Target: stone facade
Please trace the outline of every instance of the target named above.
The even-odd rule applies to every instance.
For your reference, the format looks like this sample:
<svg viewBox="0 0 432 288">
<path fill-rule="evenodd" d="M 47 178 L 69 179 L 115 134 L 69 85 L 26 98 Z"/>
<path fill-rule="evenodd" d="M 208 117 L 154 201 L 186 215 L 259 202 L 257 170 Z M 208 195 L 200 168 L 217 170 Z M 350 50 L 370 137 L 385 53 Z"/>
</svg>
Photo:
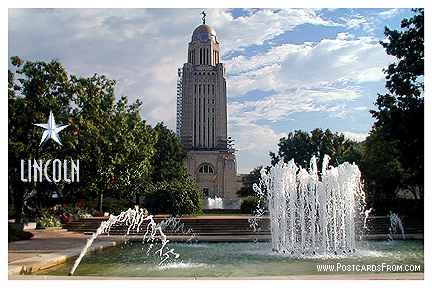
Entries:
<svg viewBox="0 0 432 288">
<path fill-rule="evenodd" d="M 210 151 L 190 150 L 188 154 L 186 166 L 190 175 L 194 177 L 203 190 L 204 197 L 212 197 L 210 198 L 218 197 L 226 199 L 234 199 L 239 197 L 236 194 L 239 188 L 239 184 L 237 181 L 236 164 L 234 154 L 224 151 Z"/>
<path fill-rule="evenodd" d="M 188 47 L 188 60 L 179 73 L 181 86 L 178 102 L 178 113 L 177 130 L 182 143 L 187 152 L 186 166 L 190 175 L 195 178 L 203 191 L 204 197 L 219 197 L 225 199 L 234 199 L 238 198 L 236 193 L 241 186 L 241 178 L 237 174 L 237 168 L 234 150 L 228 147 L 227 138 L 227 98 L 225 68 L 220 61 L 220 48 L 216 33 L 210 26 L 202 24 L 195 29 Z"/>
</svg>

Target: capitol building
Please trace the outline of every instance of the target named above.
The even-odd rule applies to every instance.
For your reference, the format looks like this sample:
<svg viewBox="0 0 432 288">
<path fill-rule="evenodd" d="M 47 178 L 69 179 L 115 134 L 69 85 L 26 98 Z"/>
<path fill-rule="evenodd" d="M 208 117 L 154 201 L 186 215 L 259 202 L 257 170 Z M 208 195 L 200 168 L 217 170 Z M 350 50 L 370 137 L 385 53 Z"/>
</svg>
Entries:
<svg viewBox="0 0 432 288">
<path fill-rule="evenodd" d="M 236 193 L 242 186 L 241 176 L 237 174 L 237 167 L 235 153 L 229 142 L 227 135 L 227 102 L 226 73 L 224 64 L 220 62 L 220 43 L 213 28 L 205 24 L 205 16 L 204 12 L 203 23 L 193 30 L 192 39 L 188 45 L 187 62 L 178 71 L 177 94 L 177 133 L 187 153 L 185 164 L 190 175 L 195 179 L 202 190 L 205 199 L 218 197 L 223 199 L 225 207 L 238 208 L 239 198 Z"/>
</svg>

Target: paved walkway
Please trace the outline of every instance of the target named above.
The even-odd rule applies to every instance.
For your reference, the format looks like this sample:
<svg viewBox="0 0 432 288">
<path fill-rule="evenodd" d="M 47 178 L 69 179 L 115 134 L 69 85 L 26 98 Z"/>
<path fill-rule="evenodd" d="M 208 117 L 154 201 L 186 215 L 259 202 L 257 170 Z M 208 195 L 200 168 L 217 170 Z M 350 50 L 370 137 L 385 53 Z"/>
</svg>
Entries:
<svg viewBox="0 0 432 288">
<path fill-rule="evenodd" d="M 84 246 L 89 236 L 78 233 L 61 230 L 31 230 L 34 235 L 33 239 L 12 242 L 8 244 L 8 275 L 26 274 L 51 267 L 63 263 L 72 258 L 77 257 Z M 118 245 L 121 241 L 121 237 L 100 236 L 93 244 L 90 251 L 94 251 Z"/>
</svg>

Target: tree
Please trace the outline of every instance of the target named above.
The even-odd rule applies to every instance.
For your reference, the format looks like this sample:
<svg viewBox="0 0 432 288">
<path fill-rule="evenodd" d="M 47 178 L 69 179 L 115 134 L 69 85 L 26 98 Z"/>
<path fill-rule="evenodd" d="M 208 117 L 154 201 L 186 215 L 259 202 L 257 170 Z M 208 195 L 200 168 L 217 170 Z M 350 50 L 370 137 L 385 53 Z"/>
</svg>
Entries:
<svg viewBox="0 0 432 288">
<path fill-rule="evenodd" d="M 75 116 L 75 126 L 77 130 L 76 145 L 73 150 L 80 156 L 83 170 L 87 172 L 83 176 L 80 194 L 93 199 L 98 198 L 98 209 L 102 210 L 104 193 L 113 197 L 134 199 L 137 188 L 143 182 L 150 182 L 152 167 L 152 162 L 155 152 L 156 135 L 145 121 L 141 119 L 139 112 L 141 104 L 139 101 L 129 105 L 126 96 L 122 97 L 116 102 L 114 93 L 115 81 L 107 79 L 104 75 L 94 75 L 89 78 L 83 78 L 71 77 L 76 107 L 73 112 Z"/>
<path fill-rule="evenodd" d="M 183 162 L 186 158 L 186 154 L 181 143 L 175 133 L 167 128 L 163 123 L 158 123 L 154 128 L 154 132 L 158 135 L 156 144 L 157 150 L 154 158 L 153 165 L 152 180 L 153 182 L 168 181 L 183 178 L 187 176 L 187 172 Z"/>
<path fill-rule="evenodd" d="M 392 181 L 400 188 L 411 190 L 415 198 L 423 199 L 424 163 L 424 9 L 413 9 L 414 14 L 411 18 L 401 20 L 400 30 L 392 30 L 386 27 L 384 33 L 387 40 L 381 42 L 387 53 L 398 59 L 385 69 L 387 93 L 378 95 L 376 102 L 377 110 L 371 111 L 372 116 L 376 119 L 370 135 L 367 139 L 367 149 L 366 153 L 370 156 L 374 155 L 379 157 L 383 146 L 390 152 L 391 158 L 378 160 L 367 158 L 377 165 L 376 168 L 384 171 L 389 167 L 396 167 L 397 173 L 389 172 L 393 177 Z M 372 173 L 367 181 L 376 183 L 387 182 L 388 175 L 375 174 Z M 376 145 L 377 141 L 381 144 Z"/>
<path fill-rule="evenodd" d="M 104 196 L 125 200 L 129 203 L 136 202 L 139 196 L 159 189 L 161 197 L 170 197 L 175 200 L 171 205 L 170 211 L 177 214 L 201 212 L 201 205 L 197 198 L 200 192 L 188 176 L 183 164 L 185 154 L 180 143 L 175 134 L 161 123 L 152 128 L 140 115 L 141 102 L 137 101 L 129 105 L 125 95 L 116 101 L 115 94 L 115 81 L 98 74 L 88 77 L 80 77 L 69 75 L 63 66 L 57 61 L 43 62 L 22 61 L 19 57 L 12 57 L 10 69 L 8 69 L 9 149 L 9 193 L 17 222 L 21 222 L 23 215 L 33 216 L 25 208 L 40 208 L 50 206 L 53 192 L 59 193 L 62 203 L 74 203 L 77 199 L 85 198 L 102 211 Z M 68 184 L 62 183 L 25 183 L 20 181 L 20 159 L 37 159 L 46 160 L 55 158 L 80 159 L 80 182 Z M 41 131 L 32 124 L 47 122 L 47 116 L 52 109 L 57 122 L 70 125 L 61 134 L 62 146 L 50 142 L 39 147 Z M 179 189 L 184 184 L 185 189 Z M 160 187 L 167 188 L 161 191 Z M 28 206 L 30 201 L 35 202 Z M 31 213 L 37 213 L 37 209 Z"/>
<path fill-rule="evenodd" d="M 174 216 L 198 214 L 202 211 L 202 202 L 203 196 L 201 191 L 195 181 L 193 181 L 190 177 L 186 177 L 179 180 L 166 181 L 158 182 L 152 191 L 146 193 L 145 198 L 145 204 L 151 214 L 160 213 L 169 213 Z"/>
<path fill-rule="evenodd" d="M 289 133 L 287 137 L 280 138 L 278 154 L 270 152 L 271 162 L 274 165 L 281 160 L 287 163 L 293 158 L 297 164 L 305 168 L 309 167 L 309 163 L 312 156 L 316 156 L 318 159 L 317 163 L 319 168 L 322 167 L 322 162 L 324 155 L 330 155 L 330 165 L 336 166 L 346 161 L 359 163 L 361 158 L 358 145 L 355 142 L 345 138 L 344 134 L 333 133 L 328 129 L 324 131 L 318 128 L 310 132 L 310 133 L 299 130 Z"/>
<path fill-rule="evenodd" d="M 40 149 L 40 129 L 32 124 L 46 122 L 46 117 L 52 109 L 58 123 L 69 123 L 68 116 L 71 110 L 70 105 L 70 85 L 66 71 L 57 61 L 45 62 L 34 62 L 28 61 L 24 63 L 19 57 L 11 57 L 12 70 L 8 70 L 8 130 L 9 134 L 8 147 L 8 174 L 10 195 L 14 205 L 14 213 L 17 223 L 21 223 L 24 213 L 32 213 L 28 209 L 46 202 L 51 198 L 51 191 L 60 187 L 56 184 L 44 183 L 37 185 L 33 183 L 25 183 L 20 180 L 20 159 L 46 159 L 51 158 L 60 152 L 60 147 L 53 145 L 45 145 Z M 62 135 L 64 146 L 68 150 L 70 132 L 66 131 Z M 34 204 L 28 204 L 30 195 L 38 195 Z"/>
<path fill-rule="evenodd" d="M 87 78 L 69 75 L 61 64 L 56 61 L 46 62 L 24 62 L 17 57 L 11 57 L 12 69 L 8 70 L 9 148 L 9 181 L 17 222 L 21 222 L 27 196 L 31 194 L 37 207 L 49 205 L 52 191 L 59 192 L 63 201 L 74 201 L 79 197 L 99 200 L 99 208 L 102 207 L 103 194 L 108 193 L 117 197 L 126 197 L 133 196 L 134 187 L 139 183 L 150 181 L 157 134 L 141 119 L 139 112 L 141 103 L 137 102 L 129 105 L 125 96 L 116 102 L 114 92 L 115 82 L 97 74 Z M 44 160 L 58 158 L 60 154 L 64 158 L 80 159 L 80 169 L 80 182 L 71 184 L 37 183 L 24 183 L 20 181 L 20 159 L 40 159 Z M 40 132 L 33 124 L 47 122 L 46 117 L 52 109 L 58 123 L 66 123 L 70 125 L 61 135 L 62 146 L 49 143 L 39 148 Z"/>
<path fill-rule="evenodd" d="M 253 189 L 253 185 L 254 183 L 258 184 L 260 180 L 261 176 L 261 172 L 262 166 L 261 166 L 254 168 L 250 173 L 243 177 L 242 181 L 242 185 L 243 184 L 241 188 L 237 193 L 240 197 L 253 196 L 256 194 Z"/>
<path fill-rule="evenodd" d="M 401 166 L 397 156 L 398 152 L 394 145 L 388 145 L 379 135 L 381 134 L 372 131 L 365 142 L 365 147 L 361 165 L 361 170 L 363 173 L 363 179 L 365 179 L 370 200 L 377 203 L 386 199 L 391 200 L 395 198 L 395 191 L 397 188 L 402 172 Z"/>
</svg>

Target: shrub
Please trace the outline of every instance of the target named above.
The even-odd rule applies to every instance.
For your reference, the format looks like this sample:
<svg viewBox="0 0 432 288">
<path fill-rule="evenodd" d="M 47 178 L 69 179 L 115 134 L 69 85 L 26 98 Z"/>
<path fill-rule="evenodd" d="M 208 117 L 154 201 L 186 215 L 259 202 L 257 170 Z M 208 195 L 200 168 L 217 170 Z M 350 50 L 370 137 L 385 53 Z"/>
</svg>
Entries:
<svg viewBox="0 0 432 288">
<path fill-rule="evenodd" d="M 56 215 L 54 209 L 42 209 L 39 217 L 37 217 L 36 222 L 36 228 L 41 229 L 53 227 L 61 227 L 61 223 L 59 218 Z"/>
<path fill-rule="evenodd" d="M 151 214 L 162 213 L 168 213 L 174 216 L 197 214 L 202 213 L 202 195 L 201 191 L 194 181 L 189 178 L 178 180 L 167 182 L 165 181 L 157 183 L 153 191 L 149 192 L 145 195 L 145 206 Z"/>
<path fill-rule="evenodd" d="M 128 208 L 132 208 L 135 206 L 129 202 L 130 201 L 124 199 L 106 198 L 103 202 L 103 207 L 102 207 L 104 212 L 108 212 L 112 214 L 117 215 L 121 213 L 122 211 L 126 211 Z"/>
<path fill-rule="evenodd" d="M 56 217 L 60 219 L 61 223 L 65 224 L 70 222 L 74 220 L 79 220 L 79 219 L 91 217 L 91 211 L 85 208 L 80 208 L 73 206 L 60 205 L 56 205 L 51 209 Z"/>
<path fill-rule="evenodd" d="M 81 209 L 83 208 L 79 209 L 74 213 L 74 219 L 79 219 L 92 217 L 92 214 L 86 209 Z"/>
<path fill-rule="evenodd" d="M 252 214 L 257 207 L 260 199 L 258 198 L 260 197 L 253 196 L 249 196 L 244 198 L 243 198 L 241 202 L 241 206 L 240 209 L 242 213 L 245 213 Z"/>
<path fill-rule="evenodd" d="M 33 234 L 27 231 L 24 231 L 17 228 L 15 224 L 9 224 L 8 227 L 8 242 L 23 240 L 25 240 L 29 239 L 33 237 Z"/>
<path fill-rule="evenodd" d="M 39 210 L 39 217 L 36 218 L 37 222 L 38 228 L 54 227 L 58 227 L 69 222 L 83 218 L 91 217 L 91 211 L 87 209 L 83 208 L 79 208 L 74 206 L 68 206 L 65 204 L 61 205 L 59 204 L 52 207 Z"/>
</svg>

